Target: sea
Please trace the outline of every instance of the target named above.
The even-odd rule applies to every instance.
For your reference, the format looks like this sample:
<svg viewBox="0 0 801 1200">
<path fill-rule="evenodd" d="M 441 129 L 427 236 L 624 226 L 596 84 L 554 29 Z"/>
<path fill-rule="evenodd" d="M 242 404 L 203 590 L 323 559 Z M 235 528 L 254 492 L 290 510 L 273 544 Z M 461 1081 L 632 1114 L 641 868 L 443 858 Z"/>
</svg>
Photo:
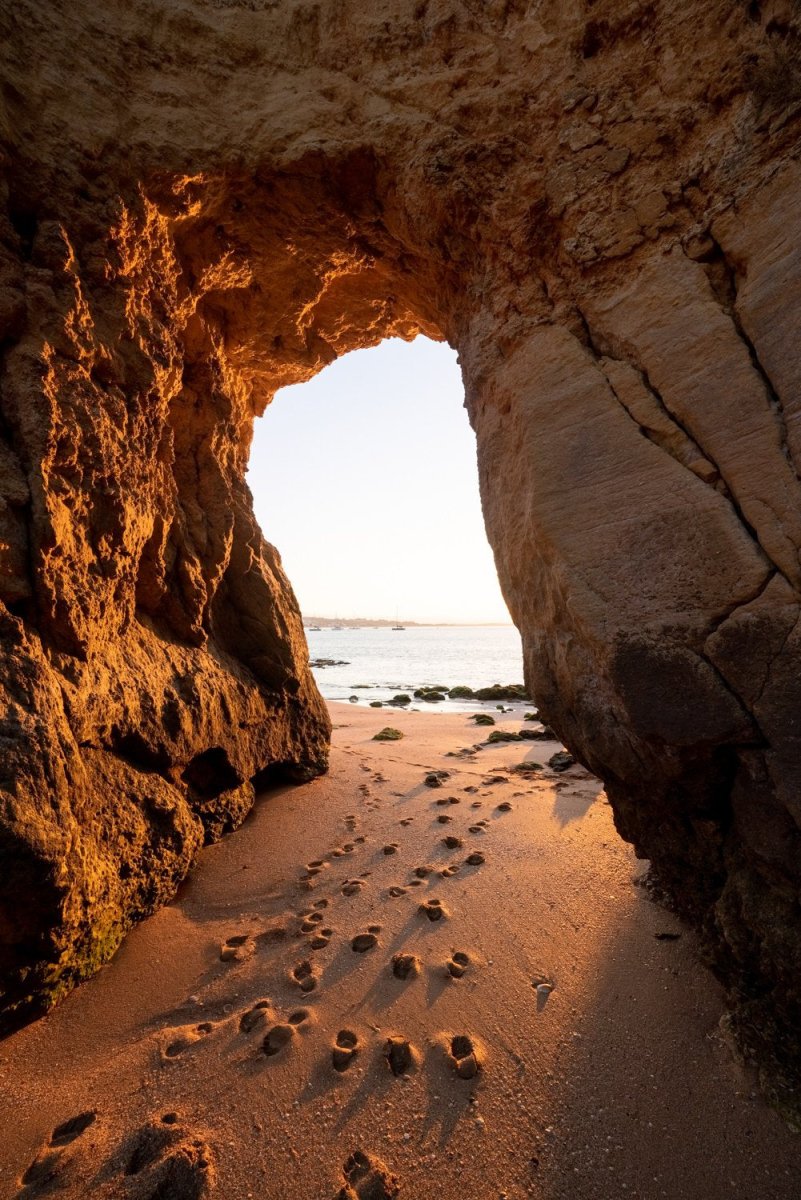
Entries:
<svg viewBox="0 0 801 1200">
<path fill-rule="evenodd" d="M 412 695 L 417 687 L 441 685 L 448 688 L 463 685 L 475 689 L 496 684 L 521 684 L 523 680 L 522 646 L 519 633 L 514 626 L 408 626 L 402 630 L 380 627 L 341 628 L 323 627 L 318 631 L 306 629 L 313 672 L 324 699 L 364 705 L 376 700 L 385 701 L 402 692 Z M 448 699 L 437 704 L 413 700 L 411 707 L 426 711 L 473 711 L 495 708 L 495 703 Z M 314 666 L 319 659 L 333 659 L 342 665 Z"/>
</svg>

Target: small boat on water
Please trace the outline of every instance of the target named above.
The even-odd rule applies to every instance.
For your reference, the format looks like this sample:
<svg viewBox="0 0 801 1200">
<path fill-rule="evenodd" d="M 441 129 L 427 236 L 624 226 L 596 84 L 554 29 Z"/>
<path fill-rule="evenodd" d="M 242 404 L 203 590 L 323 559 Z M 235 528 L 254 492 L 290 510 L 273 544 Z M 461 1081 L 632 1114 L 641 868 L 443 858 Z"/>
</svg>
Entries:
<svg viewBox="0 0 801 1200">
<path fill-rule="evenodd" d="M 308 631 L 313 632 L 317 632 L 321 631 L 321 627 L 316 625 L 308 627 Z"/>
<path fill-rule="evenodd" d="M 398 624 L 392 627 L 393 632 L 394 631 L 405 631 L 405 626 Z"/>
</svg>

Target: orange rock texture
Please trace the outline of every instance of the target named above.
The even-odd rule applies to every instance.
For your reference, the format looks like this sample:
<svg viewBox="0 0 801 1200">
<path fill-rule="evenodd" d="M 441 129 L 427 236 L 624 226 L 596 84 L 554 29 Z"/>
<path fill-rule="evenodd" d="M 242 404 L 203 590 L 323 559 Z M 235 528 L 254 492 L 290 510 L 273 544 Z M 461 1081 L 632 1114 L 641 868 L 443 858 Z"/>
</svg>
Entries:
<svg viewBox="0 0 801 1200">
<path fill-rule="evenodd" d="M 302 777 L 325 768 L 328 721 L 308 672 L 299 614 L 276 553 L 256 528 L 244 479 L 252 422 L 279 386 L 308 378 L 344 351 L 421 331 L 458 346 L 477 447 L 484 513 L 504 592 L 524 640 L 528 686 L 568 746 L 606 781 L 620 831 L 652 860 L 662 885 L 699 925 L 732 997 L 734 1023 L 747 1044 L 773 1056 L 777 1094 L 801 1062 L 801 787 L 799 654 L 801 395 L 798 119 L 801 101 L 798 7 L 789 1 L 592 0 L 548 4 L 518 0 L 337 0 L 125 0 L 97 7 L 86 0 L 20 1 L 2 12 L 2 106 L 0 551 L 4 767 L 0 825 L 0 955 L 8 1019 L 47 1004 L 111 953 L 128 926 L 171 894 L 202 842 L 236 826 L 252 802 L 254 783 L 281 769 Z"/>
</svg>

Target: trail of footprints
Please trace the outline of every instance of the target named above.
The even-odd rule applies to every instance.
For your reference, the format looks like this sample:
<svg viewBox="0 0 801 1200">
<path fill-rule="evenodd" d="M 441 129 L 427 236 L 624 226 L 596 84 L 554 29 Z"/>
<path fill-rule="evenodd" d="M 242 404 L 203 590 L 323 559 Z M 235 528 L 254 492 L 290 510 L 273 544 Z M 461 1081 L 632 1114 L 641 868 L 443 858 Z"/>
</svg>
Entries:
<svg viewBox="0 0 801 1200">
<path fill-rule="evenodd" d="M 268 1000 L 260 1000 L 239 1016 L 239 1032 L 244 1035 L 258 1034 L 260 1052 L 269 1060 L 289 1053 L 295 1037 L 309 1025 L 310 1012 L 299 1008 L 281 1017 Z M 450 878 L 465 866 L 476 867 L 486 862 L 484 852 L 472 849 L 462 860 L 439 867 L 429 863 L 416 866 L 406 883 L 390 885 L 384 895 L 397 899 L 428 883 L 432 877 Z M 368 842 L 365 835 L 355 835 L 359 820 L 354 812 L 345 816 L 346 829 L 353 839 L 333 848 L 325 858 L 308 861 L 299 881 L 302 888 L 312 888 L 336 860 L 352 854 Z M 298 933 L 307 937 L 310 952 L 326 948 L 335 932 L 327 920 L 331 899 L 324 897 L 315 900 L 299 913 Z M 457 1077 L 472 1079 L 481 1068 L 481 1056 L 475 1042 L 466 1033 L 445 1037 L 443 1047 Z M 408 1075 L 416 1069 L 421 1056 L 411 1043 L 399 1033 L 383 1040 L 379 1055 L 394 1076 Z M 336 1033 L 330 1051 L 332 1069 L 345 1073 L 367 1046 L 356 1030 L 345 1027 Z M 315 992 L 323 975 L 312 954 L 296 963 L 289 972 L 289 981 L 305 996 Z M 424 965 L 416 954 L 400 951 L 393 956 L 387 968 L 398 981 L 411 981 L 421 974 Z M 243 962 L 254 953 L 255 939 L 246 935 L 233 935 L 221 947 L 220 959 L 227 962 Z M 184 1029 L 166 1048 L 166 1057 L 175 1057 L 215 1028 L 208 1022 Z M 366 955 L 380 947 L 381 924 L 372 924 L 349 937 L 353 954 Z M 430 895 L 417 906 L 420 918 L 435 923 L 446 921 L 451 914 L 443 899 Z M 448 980 L 460 980 L 472 966 L 469 954 L 455 949 L 440 969 Z M 434 802 L 436 828 L 454 823 L 453 808 L 461 803 L 459 796 L 439 796 Z M 357 876 L 346 877 L 338 884 L 341 897 L 356 897 L 366 889 L 372 872 L 367 869 Z M 381 805 L 366 782 L 358 786 L 365 806 L 370 812 Z M 438 842 L 448 850 L 464 849 L 463 838 L 455 833 L 445 833 Z M 426 786 L 440 788 L 449 778 L 449 772 L 430 772 L 425 779 Z M 467 827 L 471 834 L 484 835 L 491 823 L 484 817 Z M 376 852 L 390 858 L 401 851 L 399 842 L 388 842 Z M 491 776 L 482 782 L 487 786 L 509 781 L 505 776 Z M 513 807 L 508 801 L 502 801 L 495 811 L 505 813 Z M 398 824 L 406 828 L 415 818 L 405 816 Z M 482 808 L 483 800 L 473 800 L 470 809 Z M 386 782 L 384 776 L 376 773 L 373 782 Z M 467 786 L 464 793 L 476 793 L 477 787 Z"/>
<path fill-rule="evenodd" d="M 215 1179 L 213 1156 L 205 1141 L 184 1127 L 177 1113 L 166 1113 L 130 1134 L 98 1165 L 81 1148 L 81 1138 L 96 1125 L 96 1111 L 79 1114 L 55 1128 L 50 1139 L 23 1174 L 16 1200 L 36 1200 L 57 1191 L 71 1200 L 84 1196 L 90 1177 L 93 1195 L 110 1200 L 120 1194 L 121 1180 L 126 1179 L 125 1194 L 133 1200 L 203 1200 L 210 1195 Z M 293 1041 L 313 1027 L 313 1013 L 301 1007 L 281 1011 L 264 997 L 233 1017 L 175 1027 L 162 1049 L 164 1061 L 178 1058 L 222 1026 L 235 1022 L 239 1035 L 257 1041 L 257 1054 L 263 1060 L 279 1060 L 291 1052 Z M 289 970 L 289 981 L 305 998 L 316 990 L 323 975 L 312 954 L 327 947 L 335 931 L 329 920 L 330 898 L 315 899 L 299 915 L 298 935 L 306 936 L 310 955 L 301 959 Z M 390 1200 L 398 1194 L 399 1183 L 380 1160 L 357 1149 L 343 1165 L 343 1184 L 336 1200 Z M 373 1054 L 396 1077 L 408 1076 L 418 1068 L 422 1055 L 401 1033 L 387 1037 L 371 1038 Z M 470 1081 L 481 1071 L 483 1054 L 475 1040 L 465 1033 L 440 1035 L 441 1048 L 457 1077 Z M 219 961 L 233 965 L 246 963 L 261 946 L 283 941 L 290 932 L 281 924 L 255 934 L 233 934 L 220 945 Z M 353 854 L 369 839 L 355 833 L 358 823 L 355 812 L 345 816 L 345 827 L 352 839 L 330 850 L 328 857 L 309 861 L 297 882 L 302 890 L 312 890 L 333 862 Z M 462 861 L 439 867 L 425 863 L 414 868 L 408 882 L 389 886 L 385 895 L 398 899 L 434 877 L 450 878 L 464 866 L 477 867 L 486 862 L 483 852 L 472 849 Z M 336 1032 L 330 1047 L 331 1068 L 343 1074 L 371 1047 L 356 1029 L 345 1027 Z M 422 973 L 424 965 L 416 954 L 403 951 L 394 954 L 385 969 L 399 982 L 411 983 Z M 350 946 L 354 954 L 367 954 L 379 948 L 382 926 L 373 923 L 351 937 Z M 440 969 L 449 980 L 460 980 L 473 966 L 468 953 L 454 949 Z M 429 895 L 417 908 L 421 919 L 436 923 L 449 919 L 449 911 L 443 900 Z M 357 897 L 367 886 L 372 871 L 343 879 L 338 888 L 343 898 Z M 382 805 L 365 782 L 358 787 L 368 812 Z M 448 771 L 428 773 L 425 785 L 439 789 L 449 778 Z M 433 807 L 447 810 L 461 803 L 458 796 L 438 796 Z M 460 835 L 447 833 L 439 841 L 448 849 L 463 849 Z M 490 822 L 481 818 L 468 827 L 469 834 L 484 835 Z M 436 814 L 435 829 L 454 822 L 450 811 Z M 395 841 L 381 847 L 383 856 L 397 855 L 402 847 Z M 514 806 L 503 800 L 495 810 L 506 814 Z M 483 785 L 508 782 L 505 776 L 492 776 Z M 387 782 L 381 772 L 373 772 L 373 783 Z M 407 816 L 398 823 L 405 828 L 415 819 Z M 479 791 L 472 784 L 462 789 L 468 794 Z M 482 808 L 482 800 L 473 800 L 471 809 Z"/>
<path fill-rule="evenodd" d="M 165 1060 L 178 1058 L 220 1027 L 234 1021 L 239 1035 L 255 1042 L 255 1059 L 279 1062 L 291 1054 L 294 1041 L 314 1028 L 314 1014 L 307 1008 L 275 1005 L 264 997 L 239 1013 L 216 1022 L 204 1021 L 173 1029 L 162 1053 Z M 372 1061 L 398 1078 L 415 1073 L 422 1059 L 420 1051 L 402 1034 L 366 1036 L 350 1026 L 337 1031 L 329 1046 L 331 1070 L 346 1074 L 357 1060 L 371 1053 Z M 297 936 L 305 937 L 308 953 L 289 968 L 287 981 L 303 998 L 312 996 L 324 977 L 314 953 L 327 947 L 335 934 L 329 895 L 310 901 L 298 914 Z M 379 1161 L 357 1150 L 345 1165 L 341 1198 L 394 1196 L 396 1182 Z M 196 1140 L 194 1154 L 181 1160 L 194 1163 L 189 1184 L 180 1182 L 170 1191 L 142 1192 L 143 1200 L 198 1200 L 207 1195 L 214 1168 L 203 1143 Z M 414 867 L 405 883 L 387 886 L 385 896 L 398 900 L 417 888 L 430 886 L 434 877 L 447 879 L 466 867 L 480 867 L 486 860 L 483 852 L 472 848 L 463 858 L 445 865 L 426 863 Z M 297 882 L 301 891 L 313 890 L 337 860 L 353 855 L 369 841 L 365 835 L 357 834 L 358 816 L 351 812 L 344 817 L 349 840 L 331 849 L 325 857 L 307 862 Z M 477 1042 L 467 1033 L 441 1034 L 436 1041 L 457 1078 L 471 1080 L 481 1071 L 483 1054 Z M 262 945 L 285 940 L 291 931 L 276 925 L 257 934 L 233 934 L 220 946 L 219 959 L 233 967 L 250 959 Z M 423 973 L 425 965 L 415 953 L 400 950 L 384 967 L 398 983 L 411 983 Z M 350 949 L 356 955 L 371 955 L 380 949 L 381 924 L 371 924 L 349 935 Z M 455 949 L 435 970 L 451 982 L 460 980 L 475 967 L 468 953 Z M 449 920 L 450 910 L 441 898 L 429 894 L 416 907 L 421 920 L 437 924 Z M 434 832 L 453 824 L 459 796 L 439 796 L 434 802 Z M 341 877 L 335 885 L 344 901 L 357 896 L 370 886 L 370 868 L 357 875 Z M 37 1197 L 36 1183 L 46 1172 L 39 1157 L 25 1175 L 19 1200 Z M 447 850 L 464 850 L 460 834 L 448 832 L 436 839 Z M 366 783 L 359 786 L 365 807 L 371 812 L 381 804 Z M 395 857 L 403 850 L 399 842 L 388 842 L 375 850 L 382 857 Z M 469 834 L 484 836 L 491 822 L 481 817 L 467 827 Z M 425 779 L 428 786 L 441 788 L 449 776 L 447 772 L 433 772 Z M 513 808 L 509 801 L 501 801 L 495 812 L 506 813 Z M 398 824 L 405 829 L 415 818 L 403 817 Z M 54 1147 L 62 1134 L 66 1126 L 54 1132 Z M 484 801 L 476 799 L 469 808 L 480 809 Z M 386 782 L 382 775 L 374 774 L 373 782 Z M 463 792 L 474 793 L 479 789 L 468 785 Z M 484 783 L 501 782 L 500 776 Z M 166 1169 L 159 1168 L 159 1181 Z"/>
</svg>

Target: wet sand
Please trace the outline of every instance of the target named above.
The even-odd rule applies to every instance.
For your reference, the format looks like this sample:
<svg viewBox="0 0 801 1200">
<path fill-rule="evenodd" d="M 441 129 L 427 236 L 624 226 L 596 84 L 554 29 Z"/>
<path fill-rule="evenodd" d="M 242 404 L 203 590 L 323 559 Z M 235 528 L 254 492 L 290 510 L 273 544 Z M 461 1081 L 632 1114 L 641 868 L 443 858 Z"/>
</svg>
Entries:
<svg viewBox="0 0 801 1200">
<path fill-rule="evenodd" d="M 131 933 L 113 962 L 52 1014 L 0 1043 L 0 1196 L 132 1197 L 136 1200 L 325 1200 L 336 1197 L 490 1200 L 618 1200 L 622 1196 L 676 1200 L 796 1200 L 801 1193 L 801 1142 L 763 1102 L 719 1032 L 722 993 L 698 960 L 694 937 L 635 884 L 646 867 L 617 836 L 599 782 L 580 768 L 519 774 L 510 769 L 524 760 L 546 763 L 559 744 L 530 741 L 471 749 L 485 733 L 463 714 L 412 713 L 331 705 L 335 728 L 331 773 L 325 779 L 268 793 L 238 833 L 206 851 L 178 899 Z M 405 732 L 402 741 L 375 742 L 372 735 L 388 723 Z M 519 717 L 498 716 L 498 727 L 521 728 Z M 448 772 L 434 788 L 423 782 L 429 772 Z"/>
</svg>

